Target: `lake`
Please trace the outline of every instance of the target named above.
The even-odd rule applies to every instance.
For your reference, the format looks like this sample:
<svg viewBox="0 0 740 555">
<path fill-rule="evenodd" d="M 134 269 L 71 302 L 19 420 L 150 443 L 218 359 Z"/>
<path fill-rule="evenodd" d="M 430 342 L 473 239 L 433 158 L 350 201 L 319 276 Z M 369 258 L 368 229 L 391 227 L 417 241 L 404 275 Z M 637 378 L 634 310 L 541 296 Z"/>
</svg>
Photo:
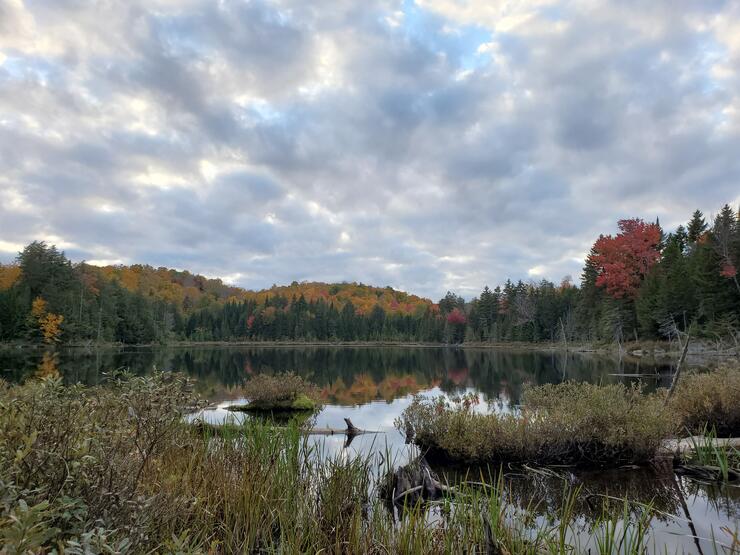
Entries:
<svg viewBox="0 0 740 555">
<path fill-rule="evenodd" d="M 52 355 L 26 350 L 0 351 L 0 376 L 9 381 L 20 381 L 34 375 L 60 374 L 67 383 L 97 384 L 104 380 L 106 372 L 124 367 L 135 374 L 145 374 L 155 370 L 183 372 L 195 380 L 197 392 L 212 405 L 196 417 L 214 423 L 245 416 L 225 410 L 226 406 L 244 401 L 239 387 L 255 374 L 294 371 L 321 387 L 325 406 L 316 418 L 316 427 L 343 428 L 346 416 L 358 427 L 382 433 L 358 436 L 347 447 L 344 436 L 311 436 L 311 442 L 326 456 L 364 454 L 375 452 L 389 453 L 399 465 L 418 454 L 395 428 L 393 423 L 416 394 L 431 396 L 476 393 L 482 401 L 481 406 L 503 411 L 512 410 L 520 402 L 522 391 L 527 384 L 557 383 L 567 379 L 595 383 L 630 383 L 641 378 L 647 390 L 670 385 L 672 368 L 669 364 L 588 354 L 464 348 L 410 347 L 305 347 L 205 346 L 103 349 L 63 349 Z M 652 520 L 652 540 L 659 551 L 712 552 L 710 537 L 726 538 L 721 527 L 737 530 L 740 516 L 740 488 L 731 485 L 710 486 L 673 475 L 657 474 L 648 468 L 582 472 L 558 469 L 559 477 L 508 471 L 510 497 L 521 508 L 536 503 L 543 519 L 548 517 L 548 508 L 557 506 L 563 491 L 562 479 L 581 485 L 583 492 L 623 497 L 639 503 L 651 503 L 666 516 Z M 452 480 L 466 469 L 435 469 Z M 579 517 L 587 536 L 590 519 L 587 510 Z"/>
</svg>

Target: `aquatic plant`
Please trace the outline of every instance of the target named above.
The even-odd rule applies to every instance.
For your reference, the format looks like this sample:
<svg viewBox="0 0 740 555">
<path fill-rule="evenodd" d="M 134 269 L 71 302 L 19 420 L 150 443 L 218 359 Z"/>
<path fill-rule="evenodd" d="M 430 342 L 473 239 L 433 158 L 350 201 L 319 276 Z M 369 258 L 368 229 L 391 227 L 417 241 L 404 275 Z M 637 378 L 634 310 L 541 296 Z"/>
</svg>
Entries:
<svg viewBox="0 0 740 555">
<path fill-rule="evenodd" d="M 47 552 L 86 553 L 315 553 L 570 553 L 582 551 L 578 538 L 583 523 L 573 506 L 581 491 L 564 484 L 563 505 L 546 518 L 509 502 L 502 477 L 490 482 L 483 476 L 445 488 L 442 497 L 430 502 L 423 499 L 388 510 L 376 492 L 393 464 L 387 451 L 379 464 L 373 455 L 320 457 L 295 424 L 275 427 L 252 418 L 219 437 L 205 428 L 199 434 L 182 418 L 183 410 L 195 403 L 187 381 L 177 376 L 159 374 L 148 377 L 117 376 L 103 387 L 63 386 L 58 379 L 46 379 L 12 387 L 0 382 L 0 543 L 5 553 Z M 641 553 L 649 537 L 648 514 L 635 516 L 633 510 L 616 516 L 606 509 L 589 530 L 589 535 L 600 539 L 592 551 L 608 554 L 616 543 L 624 553 Z"/>
<path fill-rule="evenodd" d="M 709 372 L 696 372 L 683 377 L 670 401 L 670 405 L 680 423 L 681 427 L 693 434 L 701 433 L 706 429 L 714 429 L 719 437 L 740 437 L 740 364 L 731 365 L 729 363 Z"/>
<path fill-rule="evenodd" d="M 637 386 L 628 387 L 621 384 L 602 386 L 585 383 L 566 382 L 558 385 L 545 385 L 526 389 L 523 395 L 524 406 L 519 413 L 482 413 L 473 411 L 463 399 L 459 404 L 442 398 L 432 399 L 417 397 L 396 422 L 397 427 L 408 434 L 430 457 L 472 463 L 526 461 L 544 464 L 573 464 L 583 466 L 613 466 L 647 461 L 652 457 L 660 443 L 675 430 L 670 411 L 662 405 L 662 394 L 646 394 Z"/>
<path fill-rule="evenodd" d="M 287 372 L 274 375 L 264 374 L 258 374 L 247 381 L 243 388 L 243 393 L 249 400 L 248 405 L 231 407 L 235 410 L 268 411 L 273 410 L 314 410 L 319 407 L 320 391 L 318 387 L 292 372 Z"/>
</svg>

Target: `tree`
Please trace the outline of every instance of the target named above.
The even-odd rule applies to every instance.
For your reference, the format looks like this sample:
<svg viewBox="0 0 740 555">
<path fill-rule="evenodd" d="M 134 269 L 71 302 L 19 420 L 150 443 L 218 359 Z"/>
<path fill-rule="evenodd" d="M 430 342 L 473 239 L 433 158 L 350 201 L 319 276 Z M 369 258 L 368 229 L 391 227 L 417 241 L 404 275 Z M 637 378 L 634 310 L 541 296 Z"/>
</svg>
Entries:
<svg viewBox="0 0 740 555">
<path fill-rule="evenodd" d="M 455 307 L 447 314 L 446 319 L 449 329 L 449 338 L 451 343 L 461 343 L 464 338 L 467 319 L 464 312 L 460 308 Z"/>
<path fill-rule="evenodd" d="M 708 226 L 703 216 L 703 214 L 700 210 L 696 210 L 693 214 L 687 228 L 688 241 L 690 245 L 696 244 L 706 231 Z"/>
<path fill-rule="evenodd" d="M 738 260 L 738 244 L 740 241 L 738 227 L 738 223 L 736 219 L 735 214 L 729 205 L 725 204 L 715 219 L 711 234 L 712 242 L 721 261 L 720 275 L 725 278 L 732 280 L 738 293 L 740 293 L 740 283 L 737 277 L 737 269 L 740 264 Z"/>
<path fill-rule="evenodd" d="M 620 231 L 615 237 L 602 235 L 596 242 L 587 262 L 595 268 L 597 273 L 595 284 L 606 289 L 607 293 L 616 299 L 634 299 L 642 281 L 649 271 L 660 259 L 659 245 L 661 241 L 661 231 L 658 224 L 647 224 L 639 219 L 620 220 L 618 224 Z"/>
<path fill-rule="evenodd" d="M 32 303 L 31 316 L 37 326 L 43 340 L 48 344 L 59 343 L 62 332 L 61 325 L 64 320 L 64 316 L 56 314 L 49 313 L 47 309 L 47 302 L 42 298 L 37 296 Z"/>
</svg>

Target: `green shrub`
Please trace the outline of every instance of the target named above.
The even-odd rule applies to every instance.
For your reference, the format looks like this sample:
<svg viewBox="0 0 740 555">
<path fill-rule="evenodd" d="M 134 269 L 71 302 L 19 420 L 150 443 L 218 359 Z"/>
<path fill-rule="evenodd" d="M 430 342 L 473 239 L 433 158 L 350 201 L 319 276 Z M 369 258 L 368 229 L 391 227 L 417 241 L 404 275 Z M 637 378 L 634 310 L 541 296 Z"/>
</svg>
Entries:
<svg viewBox="0 0 740 555">
<path fill-rule="evenodd" d="M 573 464 L 585 466 L 618 466 L 623 464 L 643 462 L 651 458 L 663 439 L 670 436 L 673 430 L 669 410 L 663 407 L 663 393 L 645 395 L 639 387 L 627 387 L 621 384 L 604 386 L 581 383 L 568 382 L 557 385 L 545 385 L 526 389 L 523 396 L 524 406 L 519 414 L 475 413 L 468 402 L 450 403 L 441 399 L 427 400 L 417 397 L 397 422 L 398 428 L 411 433 L 415 442 L 428 451 L 430 456 L 465 462 L 529 461 L 544 464 Z"/>
<path fill-rule="evenodd" d="M 273 375 L 259 374 L 247 381 L 243 388 L 244 393 L 250 403 L 243 408 L 250 410 L 313 410 L 317 408 L 320 397 L 319 388 L 292 372 Z"/>
<path fill-rule="evenodd" d="M 465 483 L 455 497 L 439 500 L 443 518 L 435 520 L 421 503 L 406 509 L 397 521 L 373 494 L 382 477 L 393 466 L 388 455 L 380 467 L 368 458 L 347 456 L 346 450 L 335 458 L 319 457 L 294 424 L 276 428 L 251 418 L 243 427 L 232 426 L 225 435 L 216 435 L 205 425 L 200 435 L 182 419 L 183 411 L 194 403 L 188 382 L 177 376 L 161 374 L 144 378 L 118 377 L 101 387 L 64 386 L 56 379 L 11 386 L 0 381 L 0 553 L 435 553 L 480 552 L 541 553 L 586 552 L 577 545 L 565 545 L 577 536 L 585 522 L 569 508 L 579 492 L 564 493 L 563 510 L 554 505 L 549 513 L 562 521 L 555 526 L 536 519 L 536 512 L 522 508 L 513 513 L 502 484 Z M 443 403 L 415 402 L 415 410 L 405 415 L 409 424 L 463 458 L 471 454 L 482 459 L 498 454 L 539 455 L 549 446 L 567 446 L 568 436 L 588 445 L 611 422 L 603 437 L 615 442 L 626 426 L 637 430 L 626 434 L 630 454 L 646 450 L 661 427 L 663 396 L 639 396 L 639 390 L 615 386 L 603 389 L 577 384 L 530 389 L 526 395 L 529 405 L 523 414 L 480 419 L 465 398 L 458 409 Z M 620 537 L 611 543 L 616 521 L 596 520 L 591 531 L 602 553 L 610 553 L 612 544 L 626 545 Z M 640 521 L 624 528 L 638 548 L 621 550 L 636 553 L 647 531 Z"/>
<path fill-rule="evenodd" d="M 689 374 L 681 378 L 669 404 L 674 411 L 682 429 L 688 430 L 691 434 L 701 434 L 705 430 L 714 429 L 720 437 L 740 437 L 740 365 L 725 365 L 713 371 Z"/>
<path fill-rule="evenodd" d="M 187 380 L 173 375 L 157 375 L 148 377 L 117 376 L 105 387 L 64 386 L 59 379 L 48 379 L 14 387 L 0 385 L 0 497 L 1 501 L 0 526 L 8 552 L 33 550 L 34 546 L 52 543 L 71 546 L 102 542 L 111 534 L 104 523 L 135 536 L 137 520 L 149 501 L 140 497 L 140 485 L 155 460 L 183 432 L 182 409 L 193 401 Z"/>
</svg>

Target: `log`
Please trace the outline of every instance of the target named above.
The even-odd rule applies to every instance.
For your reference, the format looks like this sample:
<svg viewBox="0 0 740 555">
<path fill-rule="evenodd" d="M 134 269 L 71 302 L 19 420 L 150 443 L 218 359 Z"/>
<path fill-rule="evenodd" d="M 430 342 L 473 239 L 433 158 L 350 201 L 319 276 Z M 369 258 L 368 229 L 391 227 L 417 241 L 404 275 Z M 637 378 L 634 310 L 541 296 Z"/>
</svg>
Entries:
<svg viewBox="0 0 740 555">
<path fill-rule="evenodd" d="M 343 418 L 347 426 L 345 429 L 335 428 L 313 428 L 305 430 L 300 430 L 303 435 L 346 435 L 349 439 L 359 435 L 368 434 L 375 434 L 386 433 L 382 431 L 366 430 L 356 427 L 349 418 Z M 192 421 L 192 425 L 197 429 L 202 430 L 208 429 L 214 431 L 225 426 L 236 426 L 232 423 L 216 424 L 206 423 L 199 418 Z M 284 428 L 281 426 L 275 426 L 275 428 Z"/>
<path fill-rule="evenodd" d="M 704 436 L 694 436 L 681 439 L 669 439 L 664 441 L 659 449 L 660 454 L 671 455 L 677 457 L 688 453 L 695 450 L 697 446 L 700 447 L 725 447 L 740 448 L 740 438 L 708 438 Z"/>
<path fill-rule="evenodd" d="M 302 432 L 306 435 L 341 435 L 354 436 L 366 434 L 374 434 L 385 433 L 381 431 L 366 430 L 355 427 L 349 418 L 344 418 L 344 420 L 347 425 L 346 429 L 330 428 L 314 428 Z"/>
</svg>

